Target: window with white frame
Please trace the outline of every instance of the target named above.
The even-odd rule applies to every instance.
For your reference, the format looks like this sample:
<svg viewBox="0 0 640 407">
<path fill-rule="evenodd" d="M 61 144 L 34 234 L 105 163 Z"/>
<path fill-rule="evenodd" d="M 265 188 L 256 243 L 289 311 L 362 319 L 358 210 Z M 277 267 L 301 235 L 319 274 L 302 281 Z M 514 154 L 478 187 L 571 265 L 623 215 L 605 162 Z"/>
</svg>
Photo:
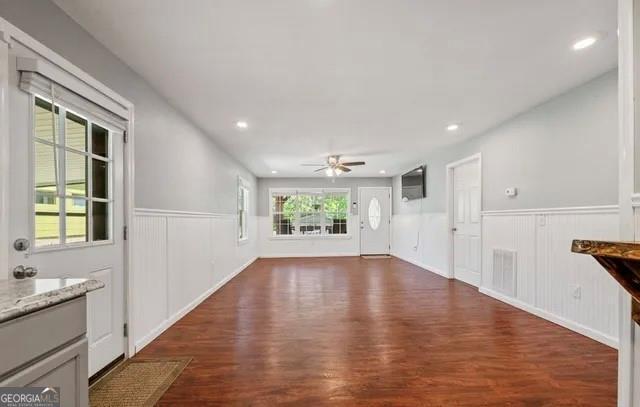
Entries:
<svg viewBox="0 0 640 407">
<path fill-rule="evenodd" d="M 83 245 L 111 240 L 111 215 L 112 211 L 111 172 L 112 165 L 110 131 L 86 118 L 60 105 L 52 103 L 40 97 L 34 97 L 34 154 L 33 158 L 34 186 L 34 217 L 33 228 L 35 247 L 50 247 L 70 245 Z"/>
<path fill-rule="evenodd" d="M 272 232 L 273 236 L 289 236 L 293 235 L 306 236 L 320 236 L 345 235 L 349 232 L 347 228 L 349 212 L 349 189 L 339 190 L 309 189 L 299 190 L 271 190 L 271 206 Z"/>
<path fill-rule="evenodd" d="M 239 179 L 238 184 L 238 237 L 239 241 L 248 240 L 248 223 L 249 201 L 249 189 L 245 182 L 241 179 Z"/>
</svg>

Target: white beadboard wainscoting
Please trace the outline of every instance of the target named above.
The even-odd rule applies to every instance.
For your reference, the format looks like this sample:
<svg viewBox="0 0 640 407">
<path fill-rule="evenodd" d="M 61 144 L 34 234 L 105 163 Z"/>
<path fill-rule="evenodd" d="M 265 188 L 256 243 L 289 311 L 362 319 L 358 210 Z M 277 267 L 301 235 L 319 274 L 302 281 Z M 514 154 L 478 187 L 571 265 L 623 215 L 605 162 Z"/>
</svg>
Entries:
<svg viewBox="0 0 640 407">
<path fill-rule="evenodd" d="M 618 288 L 615 282 L 591 257 L 570 253 L 572 239 L 617 239 L 619 234 L 617 205 L 591 207 L 501 211 L 484 211 L 482 217 L 482 279 L 480 292 L 546 319 L 613 347 L 618 346 Z M 392 248 L 395 256 L 441 275 L 448 276 L 447 240 L 446 213 L 425 213 L 406 215 L 395 215 L 393 219 Z M 494 249 L 515 252 L 515 296 L 511 296 L 493 285 L 493 267 Z"/>
<path fill-rule="evenodd" d="M 134 303 L 132 332 L 134 336 L 136 353 L 165 330 L 252 263 L 256 258 L 257 229 L 255 216 L 249 217 L 249 238 L 247 242 L 237 243 L 237 215 L 140 209 L 135 209 L 133 233 L 133 293 Z"/>
<path fill-rule="evenodd" d="M 258 249 L 259 257 L 266 258 L 305 257 L 360 256 L 360 238 L 359 219 L 357 215 L 350 215 L 348 222 L 348 236 L 343 236 L 319 237 L 313 236 L 273 237 L 271 218 L 267 216 L 262 216 L 258 217 L 258 236 L 259 240 Z"/>
<path fill-rule="evenodd" d="M 445 212 L 435 212 L 433 213 L 419 213 L 395 215 L 392 217 L 391 248 L 392 255 L 435 273 L 448 277 L 447 241 L 448 237 L 447 217 Z"/>
</svg>

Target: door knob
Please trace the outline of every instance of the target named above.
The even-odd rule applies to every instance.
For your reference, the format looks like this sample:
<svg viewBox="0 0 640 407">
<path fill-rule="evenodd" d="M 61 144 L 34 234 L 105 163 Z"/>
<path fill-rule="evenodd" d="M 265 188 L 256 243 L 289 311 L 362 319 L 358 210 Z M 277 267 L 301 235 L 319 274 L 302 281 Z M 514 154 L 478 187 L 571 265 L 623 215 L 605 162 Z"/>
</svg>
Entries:
<svg viewBox="0 0 640 407">
<path fill-rule="evenodd" d="M 450 230 L 452 230 L 452 232 L 456 232 L 457 230 L 458 229 L 454 227 Z"/>
<path fill-rule="evenodd" d="M 17 265 L 13 270 L 13 274 L 14 278 L 18 279 L 31 278 L 36 276 L 38 272 L 37 268 L 33 266 L 28 266 L 26 267 L 22 265 Z"/>
</svg>

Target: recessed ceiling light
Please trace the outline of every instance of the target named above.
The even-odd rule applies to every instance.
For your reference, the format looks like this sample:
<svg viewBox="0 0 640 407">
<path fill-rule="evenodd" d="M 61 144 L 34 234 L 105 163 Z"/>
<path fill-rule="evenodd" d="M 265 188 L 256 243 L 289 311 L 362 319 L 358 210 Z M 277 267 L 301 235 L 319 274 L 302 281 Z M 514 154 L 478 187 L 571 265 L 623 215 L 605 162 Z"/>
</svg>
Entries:
<svg viewBox="0 0 640 407">
<path fill-rule="evenodd" d="M 245 121 L 237 121 L 236 123 L 236 127 L 240 129 L 247 129 L 248 127 L 248 123 Z"/>
<path fill-rule="evenodd" d="M 279 172 L 277 170 L 273 170 L 272 169 L 271 174 L 276 174 Z"/>
<path fill-rule="evenodd" d="M 590 47 L 596 43 L 598 39 L 596 36 L 591 36 L 581 39 L 573 44 L 572 48 L 577 51 L 580 50 Z"/>
<path fill-rule="evenodd" d="M 459 125 L 454 123 L 455 124 L 452 124 L 448 125 L 446 129 L 449 131 L 455 131 L 459 129 Z"/>
<path fill-rule="evenodd" d="M 379 173 L 382 174 L 386 174 L 386 171 L 384 170 L 380 170 Z"/>
</svg>

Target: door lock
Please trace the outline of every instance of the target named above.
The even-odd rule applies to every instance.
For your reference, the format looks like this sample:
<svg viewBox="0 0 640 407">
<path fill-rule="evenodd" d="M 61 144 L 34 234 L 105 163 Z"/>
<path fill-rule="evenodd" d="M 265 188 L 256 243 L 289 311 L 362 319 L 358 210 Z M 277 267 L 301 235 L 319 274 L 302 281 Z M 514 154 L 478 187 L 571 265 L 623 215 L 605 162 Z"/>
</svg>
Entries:
<svg viewBox="0 0 640 407">
<path fill-rule="evenodd" d="M 29 266 L 17 265 L 13 270 L 13 274 L 14 278 L 19 279 L 31 278 L 36 276 L 38 272 L 38 269 L 34 266 Z"/>
<path fill-rule="evenodd" d="M 15 240 L 13 245 L 15 250 L 20 252 L 28 250 L 30 246 L 30 243 L 28 239 L 24 238 L 19 238 Z"/>
</svg>

